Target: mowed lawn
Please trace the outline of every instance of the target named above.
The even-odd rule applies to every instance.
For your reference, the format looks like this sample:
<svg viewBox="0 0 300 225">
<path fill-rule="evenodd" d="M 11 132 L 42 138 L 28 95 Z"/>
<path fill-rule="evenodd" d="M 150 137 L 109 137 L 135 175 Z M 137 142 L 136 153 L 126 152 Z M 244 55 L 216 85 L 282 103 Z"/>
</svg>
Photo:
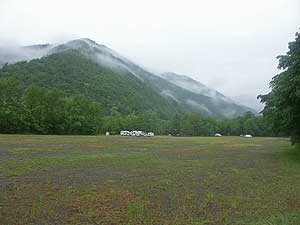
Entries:
<svg viewBox="0 0 300 225">
<path fill-rule="evenodd" d="M 280 138 L 256 138 L 248 139 L 237 137 L 160 137 L 148 138 L 144 137 L 94 136 L 46 136 L 0 135 L 0 225 L 17 224 L 160 224 L 202 224 L 213 225 L 217 224 L 294 225 L 300 224 L 300 155 L 290 145 L 288 139 Z"/>
</svg>

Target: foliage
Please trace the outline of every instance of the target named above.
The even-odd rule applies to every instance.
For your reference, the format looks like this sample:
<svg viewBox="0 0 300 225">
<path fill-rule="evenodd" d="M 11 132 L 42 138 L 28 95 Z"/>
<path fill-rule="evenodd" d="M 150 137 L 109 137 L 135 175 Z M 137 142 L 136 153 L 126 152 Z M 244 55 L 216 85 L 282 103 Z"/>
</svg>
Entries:
<svg viewBox="0 0 300 225">
<path fill-rule="evenodd" d="M 276 135 L 273 131 L 270 126 L 265 119 L 261 116 L 255 116 L 253 113 L 250 112 L 246 113 L 242 116 L 234 119 L 221 121 L 219 125 L 219 132 L 225 135 L 234 135 L 247 134 L 251 134 L 255 136 L 276 136 Z"/>
<path fill-rule="evenodd" d="M 154 112 L 160 114 L 161 117 L 167 118 L 178 110 L 177 106 L 168 101 L 163 98 L 146 83 L 126 72 L 117 72 L 110 68 L 101 66 L 76 50 L 66 50 L 66 51 L 50 55 L 39 59 L 35 59 L 28 62 L 21 62 L 11 65 L 4 65 L 0 72 L 0 78 L 12 78 L 18 80 L 23 87 L 26 88 L 33 85 L 47 89 L 56 89 L 64 92 L 69 96 L 82 96 L 98 103 L 102 106 L 103 112 L 107 115 L 111 115 L 114 110 L 124 114 Z"/>
<path fill-rule="evenodd" d="M 24 133 L 47 134 L 97 134 L 109 131 L 113 134 L 117 134 L 122 130 L 142 130 L 146 132 L 154 132 L 157 134 L 171 134 L 177 136 L 212 136 L 216 133 L 220 133 L 224 135 L 230 135 L 251 134 L 255 136 L 270 136 L 275 135 L 262 116 L 257 116 L 249 112 L 242 116 L 234 119 L 220 120 L 210 117 L 203 116 L 197 113 L 186 113 L 176 114 L 168 119 L 163 119 L 159 113 L 152 112 L 138 113 L 134 112 L 129 114 L 120 113 L 115 106 L 111 110 L 110 115 L 104 115 L 102 106 L 98 103 L 81 96 L 71 96 L 61 91 L 54 89 L 47 89 L 35 86 L 30 86 L 24 90 L 14 79 L 0 79 L 1 108 L 0 109 L 0 133 Z"/>
<path fill-rule="evenodd" d="M 21 109 L 21 99 L 22 91 L 16 80 L 10 79 L 5 79 L 0 82 L 0 124 L 1 132 L 6 133 L 14 133 L 18 132 L 22 129 L 23 125 L 21 119 L 20 121 Z"/>
<path fill-rule="evenodd" d="M 279 62 L 278 68 L 284 71 L 277 75 L 271 80 L 270 87 L 272 88 L 271 92 L 265 95 L 260 95 L 259 97 L 262 102 L 266 104 L 263 113 L 264 117 L 272 124 L 273 130 L 278 134 L 282 132 L 288 134 L 291 138 L 292 144 L 299 143 L 300 139 L 300 33 L 296 33 L 295 41 L 289 43 L 289 51 L 284 55 L 278 56 Z"/>
<path fill-rule="evenodd" d="M 174 102 L 161 98 L 159 93 L 146 83 L 123 71 L 119 73 L 114 70 L 99 65 L 76 50 L 66 50 L 66 51 L 26 62 L 21 62 L 11 65 L 4 65 L 0 72 L 0 133 L 7 133 L 65 134 L 96 134 L 108 132 L 116 134 L 123 130 L 142 130 L 146 132 L 152 131 L 157 134 L 170 134 L 178 136 L 211 136 L 218 132 L 224 135 L 237 135 L 249 133 L 255 136 L 269 136 L 278 134 L 272 130 L 264 118 L 247 112 L 244 116 L 233 119 L 221 120 L 192 112 L 185 112 Z"/>
<path fill-rule="evenodd" d="M 274 132 L 272 132 L 270 128 L 265 121 L 261 116 L 257 116 L 250 112 L 244 113 L 244 115 L 234 119 L 220 120 L 210 117 L 204 117 L 198 114 L 194 113 L 189 113 L 174 117 L 173 121 L 171 122 L 170 133 L 174 135 L 201 136 L 211 136 L 218 133 L 225 135 L 233 135 L 238 136 L 241 134 L 251 134 L 255 136 L 274 136 Z"/>
<path fill-rule="evenodd" d="M 0 93 L 1 97 L 0 118 L 0 133 L 25 133 L 48 134 L 94 134 L 98 133 L 102 124 L 102 109 L 99 104 L 82 97 L 67 97 L 63 92 L 55 90 L 46 90 L 36 86 L 32 86 L 23 91 L 15 80 L 9 79 L 0 80 Z"/>
</svg>

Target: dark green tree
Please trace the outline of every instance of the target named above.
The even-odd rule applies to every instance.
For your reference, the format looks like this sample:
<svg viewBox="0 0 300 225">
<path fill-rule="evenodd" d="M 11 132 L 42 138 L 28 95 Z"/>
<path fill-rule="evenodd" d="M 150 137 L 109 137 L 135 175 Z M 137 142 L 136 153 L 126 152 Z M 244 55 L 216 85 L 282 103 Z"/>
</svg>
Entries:
<svg viewBox="0 0 300 225">
<path fill-rule="evenodd" d="M 22 90 L 17 81 L 13 79 L 3 79 L 1 80 L 0 81 L 0 132 L 3 133 L 17 133 L 21 131 L 23 127 L 23 124 L 21 118 L 22 110 L 21 106 L 21 102 Z"/>
<path fill-rule="evenodd" d="M 65 99 L 65 132 L 71 134 L 99 134 L 102 126 L 102 119 L 103 113 L 100 105 L 92 101 L 87 100 L 86 98 L 80 97 L 69 97 Z"/>
<path fill-rule="evenodd" d="M 24 119 L 28 128 L 30 132 L 44 134 L 59 134 L 64 133 L 64 121 L 65 114 L 64 106 L 65 108 L 64 99 L 64 94 L 61 92 L 55 90 L 47 91 L 41 88 L 34 86 L 32 86 L 25 91 L 22 101 L 24 112 Z"/>
<path fill-rule="evenodd" d="M 284 55 L 278 56 L 279 62 L 278 68 L 283 70 L 282 72 L 274 77 L 270 83 L 271 92 L 265 95 L 260 95 L 258 96 L 265 105 L 263 112 L 264 117 L 272 124 L 274 130 L 277 134 L 281 133 L 285 133 L 291 137 L 292 144 L 299 143 L 300 137 L 300 33 L 297 32 L 295 36 L 295 41 L 289 43 L 289 51 Z"/>
</svg>

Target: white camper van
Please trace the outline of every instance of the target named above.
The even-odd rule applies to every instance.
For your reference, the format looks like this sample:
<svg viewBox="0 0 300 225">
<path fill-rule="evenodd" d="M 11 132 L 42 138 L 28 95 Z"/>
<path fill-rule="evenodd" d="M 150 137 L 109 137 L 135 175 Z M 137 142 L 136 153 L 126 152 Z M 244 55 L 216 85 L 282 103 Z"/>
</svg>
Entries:
<svg viewBox="0 0 300 225">
<path fill-rule="evenodd" d="M 135 136 L 139 136 L 137 137 L 141 136 L 144 136 L 144 132 L 140 131 L 136 131 Z"/>
<path fill-rule="evenodd" d="M 154 135 L 154 133 L 152 132 L 146 133 L 142 131 L 138 131 L 134 130 L 135 131 L 120 131 L 120 135 L 123 136 L 131 136 L 142 137 L 140 136 L 153 137 Z"/>
<path fill-rule="evenodd" d="M 130 132 L 128 131 L 120 131 L 120 135 L 123 136 L 130 136 Z"/>
<path fill-rule="evenodd" d="M 141 131 L 131 131 L 130 134 L 130 136 L 142 136 L 143 132 Z"/>
</svg>

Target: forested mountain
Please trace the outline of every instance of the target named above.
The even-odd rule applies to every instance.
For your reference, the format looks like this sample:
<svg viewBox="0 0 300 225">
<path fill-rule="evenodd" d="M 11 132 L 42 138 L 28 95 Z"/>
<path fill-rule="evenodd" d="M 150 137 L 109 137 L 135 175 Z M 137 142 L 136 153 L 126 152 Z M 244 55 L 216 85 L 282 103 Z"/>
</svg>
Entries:
<svg viewBox="0 0 300 225">
<path fill-rule="evenodd" d="M 2 65 L 4 62 L 13 63 L 16 61 L 35 59 L 25 62 L 21 62 L 11 65 L 5 65 L 0 71 L 0 78 L 14 78 L 19 81 L 25 87 L 33 85 L 49 89 L 55 88 L 59 90 L 63 90 L 67 95 L 81 95 L 99 103 L 103 108 L 106 115 L 110 115 L 115 111 L 122 114 L 139 113 L 157 113 L 163 118 L 167 118 L 180 112 L 196 112 L 208 116 L 213 116 L 217 118 L 233 118 L 239 116 L 248 111 L 254 111 L 246 107 L 238 105 L 233 102 L 220 93 L 206 87 L 198 82 L 186 77 L 183 80 L 179 75 L 169 73 L 159 76 L 151 73 L 103 45 L 100 45 L 93 41 L 88 39 L 78 39 L 59 45 L 42 45 L 25 47 L 14 52 L 15 55 L 20 52 L 19 56 L 12 57 L 13 54 L 7 54 L 1 53 L 1 57 Z"/>
<path fill-rule="evenodd" d="M 159 113 L 162 117 L 166 117 L 170 114 L 176 113 L 177 107 L 175 102 L 168 101 L 163 98 L 144 82 L 135 77 L 130 74 L 125 72 L 121 75 L 90 60 L 83 55 L 77 50 L 70 49 L 62 52 L 55 53 L 43 58 L 31 60 L 30 62 L 21 62 L 11 65 L 5 65 L 0 71 L 0 78 L 13 78 L 20 82 L 25 88 L 34 85 L 48 89 L 55 89 L 63 91 L 70 96 L 83 96 L 99 103 L 103 108 L 107 116 L 116 111 L 123 114 L 129 114 L 133 112 L 140 113 L 152 112 Z"/>
</svg>

